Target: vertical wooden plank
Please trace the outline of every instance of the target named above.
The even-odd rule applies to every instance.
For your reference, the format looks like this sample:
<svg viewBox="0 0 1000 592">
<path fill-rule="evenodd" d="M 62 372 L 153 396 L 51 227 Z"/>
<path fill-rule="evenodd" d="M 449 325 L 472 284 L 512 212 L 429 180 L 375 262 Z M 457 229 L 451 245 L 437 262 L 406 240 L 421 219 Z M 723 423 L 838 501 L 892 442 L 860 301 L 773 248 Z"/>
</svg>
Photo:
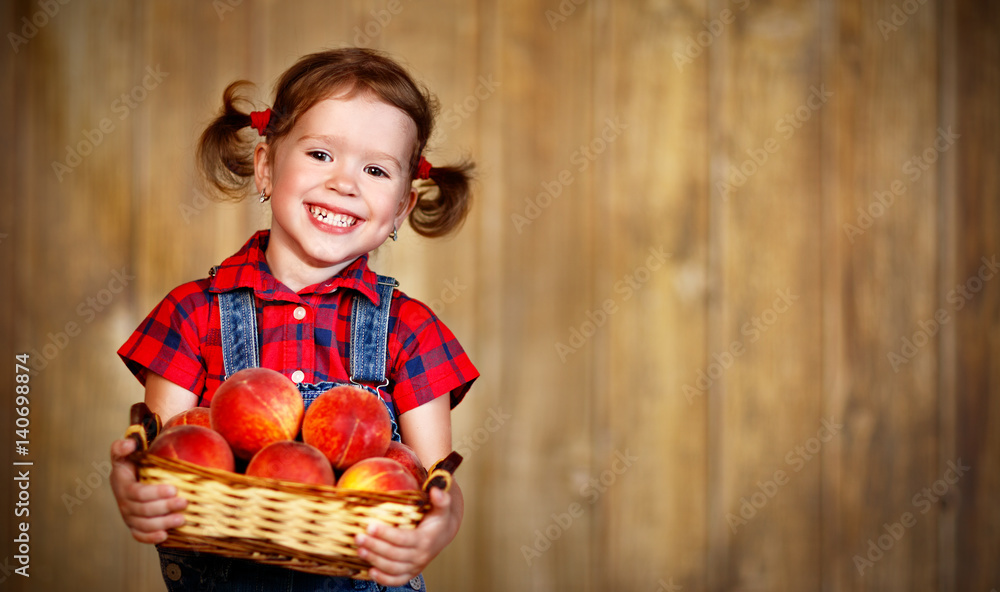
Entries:
<svg viewBox="0 0 1000 592">
<path fill-rule="evenodd" d="M 817 3 L 781 2 L 714 3 L 706 26 L 719 45 L 719 123 L 718 168 L 713 171 L 714 198 L 718 209 L 718 307 L 704 375 L 711 384 L 711 404 L 719 407 L 709 428 L 715 432 L 721 481 L 709 484 L 720 489 L 719 505 L 710 507 L 713 552 L 721 555 L 709 582 L 712 589 L 807 590 L 819 588 L 820 467 L 823 447 L 838 431 L 821 416 L 820 335 L 821 288 L 819 226 L 820 154 L 819 113 L 837 99 L 834 89 L 824 87 L 820 68 Z"/>
<path fill-rule="evenodd" d="M 951 79 L 956 87 L 945 90 L 955 95 L 954 119 L 942 124 L 954 123 L 954 131 L 959 134 L 952 153 L 945 154 L 955 173 L 946 189 L 956 201 L 954 226 L 949 235 L 955 241 L 949 252 L 954 256 L 941 262 L 948 275 L 941 280 L 941 306 L 954 313 L 953 383 L 946 386 L 954 391 L 955 446 L 952 455 L 941 456 L 942 472 L 949 461 L 970 467 L 945 497 L 945 509 L 954 516 L 954 545 L 940 549 L 954 565 L 952 590 L 990 590 L 1000 585 L 1000 535 L 995 526 L 1000 523 L 1000 509 L 996 502 L 1000 494 L 1000 438 L 995 427 L 1000 419 L 1000 290 L 998 262 L 1000 258 L 1000 140 L 1000 40 L 1000 11 L 995 3 L 966 1 L 948 5 L 953 14 L 954 56 L 948 65 L 957 68 Z"/>
<path fill-rule="evenodd" d="M 504 461 L 497 472 L 506 494 L 496 501 L 493 526 L 501 571 L 495 574 L 494 588 L 519 590 L 594 589 L 592 571 L 595 560 L 588 555 L 596 507 L 588 504 L 585 489 L 594 472 L 591 448 L 591 407 L 594 396 L 591 344 L 584 344 L 577 353 L 565 354 L 562 348 L 585 321 L 593 302 L 591 259 L 595 246 L 591 216 L 593 195 L 588 176 L 577 173 L 572 158 L 581 145 L 593 139 L 591 33 L 593 4 L 574 6 L 572 13 L 554 23 L 546 15 L 554 6 L 547 2 L 524 1 L 505 4 L 494 21 L 504 48 L 497 77 L 504 81 L 498 96 L 502 110 L 501 153 L 497 168 L 505 175 L 504 215 L 499 248 L 504 254 L 498 272 L 504 281 L 500 339 L 505 352 L 497 385 L 510 408 L 510 428 L 496 433 L 497 445 L 504 450 Z"/>
<path fill-rule="evenodd" d="M 498 510 L 506 504 L 511 486 L 504 469 L 510 461 L 506 445 L 509 431 L 525 420 L 514 415 L 504 378 L 504 361 L 512 357 L 507 341 L 499 338 L 505 331 L 506 318 L 503 313 L 508 290 L 506 276 L 498 271 L 507 268 L 507 254 L 501 246 L 508 230 L 510 198 L 503 164 L 506 147 L 501 140 L 509 114 L 506 108 L 506 90 L 512 79 L 503 76 L 506 47 L 498 21 L 502 6 L 500 2 L 489 0 L 478 3 L 479 69 L 486 76 L 495 76 L 499 86 L 477 111 L 479 133 L 474 145 L 478 166 L 477 194 L 473 214 L 477 219 L 480 244 L 476 260 L 475 284 L 470 286 L 477 304 L 473 345 L 482 376 L 473 394 L 472 407 L 454 414 L 453 442 L 470 461 L 461 484 L 467 493 L 466 516 L 458 545 L 470 540 L 472 586 L 453 587 L 449 589 L 498 589 L 505 573 L 514 567 L 520 569 L 522 558 L 511 550 L 498 554 L 498 542 L 504 518 Z M 443 122 L 448 137 L 461 137 L 452 124 Z M 460 131 L 468 124 L 459 124 Z"/>
<path fill-rule="evenodd" d="M 916 336 L 942 303 L 937 302 L 936 256 L 938 197 L 936 168 L 915 168 L 907 162 L 934 146 L 939 126 L 937 95 L 937 36 L 935 3 L 928 2 L 904 14 L 896 3 L 841 2 L 836 13 L 836 55 L 842 56 L 831 73 L 831 88 L 837 92 L 831 111 L 832 174 L 836 188 L 834 217 L 827 221 L 828 252 L 835 253 L 835 267 L 829 268 L 828 290 L 837 291 L 837 320 L 827 323 L 830 370 L 837 379 L 823 412 L 844 424 L 844 434 L 833 442 L 824 469 L 837 512 L 824 521 L 826 544 L 824 572 L 830 574 L 831 589 L 882 590 L 926 589 L 936 585 L 938 519 L 945 504 L 923 495 L 946 467 L 937 466 L 937 353 L 934 336 Z M 913 350 L 905 343 L 918 340 Z"/>
<path fill-rule="evenodd" d="M 590 151 L 594 158 L 577 164 L 592 171 L 597 206 L 594 237 L 597 266 L 591 306 L 593 321 L 606 337 L 589 345 L 607 368 L 596 393 L 593 479 L 592 498 L 605 508 L 594 554 L 602 571 L 596 575 L 599 590 L 706 589 L 707 505 L 706 397 L 697 391 L 695 369 L 706 366 L 706 345 L 708 221 L 708 62 L 704 53 L 685 46 L 696 35 L 708 13 L 704 1 L 659 6 L 631 3 L 607 3 L 598 25 L 597 51 L 596 94 Z"/>
<path fill-rule="evenodd" d="M 841 186 L 851 180 L 840 175 L 839 160 L 844 152 L 838 148 L 851 135 L 843 133 L 837 109 L 831 108 L 820 114 L 823 159 L 821 167 L 821 238 L 825 255 L 822 267 L 822 289 L 823 299 L 821 343 L 823 372 L 822 379 L 823 413 L 835 418 L 842 417 L 848 395 L 848 367 L 841 362 L 847 348 L 843 312 L 847 296 L 844 284 L 844 250 L 832 247 L 839 244 L 842 234 L 840 200 L 847 190 Z M 822 577 L 821 590 L 825 592 L 844 589 L 846 571 L 841 567 L 850 559 L 843 548 L 841 524 L 845 504 L 844 465 L 839 460 L 843 455 L 847 433 L 829 443 L 826 462 L 822 463 L 821 474 L 822 518 L 819 524 L 822 559 L 820 566 Z M 839 1 L 832 0 L 820 2 L 820 35 L 823 80 L 838 89 L 838 100 L 849 101 L 854 94 L 836 77 L 842 63 L 854 61 L 852 54 L 842 55 L 840 45 L 841 26 Z"/>
<path fill-rule="evenodd" d="M 957 151 L 948 151 L 939 158 L 938 177 L 938 253 L 937 257 L 938 277 L 937 302 L 947 302 L 947 292 L 955 283 L 955 262 L 958 250 L 957 201 L 955 176 Z M 938 385 L 938 466 L 945 466 L 956 458 L 958 425 L 956 420 L 957 400 L 955 366 L 957 349 L 955 323 L 948 323 L 941 327 L 939 336 Z M 958 32 L 955 27 L 956 17 L 954 4 L 948 3 L 939 6 L 938 20 L 940 73 L 938 85 L 939 121 L 956 121 L 958 98 L 957 88 L 958 70 L 956 62 Z M 938 523 L 937 543 L 938 553 L 938 589 L 942 592 L 955 591 L 956 573 L 956 538 L 957 512 L 949 512 L 942 515 Z"/>
</svg>

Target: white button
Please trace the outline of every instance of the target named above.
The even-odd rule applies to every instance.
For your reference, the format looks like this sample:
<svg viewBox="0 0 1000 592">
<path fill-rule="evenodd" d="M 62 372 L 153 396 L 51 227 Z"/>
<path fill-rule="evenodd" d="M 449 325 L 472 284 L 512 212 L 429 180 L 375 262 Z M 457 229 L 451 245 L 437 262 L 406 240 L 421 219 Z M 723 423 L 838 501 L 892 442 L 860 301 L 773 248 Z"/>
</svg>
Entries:
<svg viewBox="0 0 1000 592">
<path fill-rule="evenodd" d="M 305 377 L 304 372 L 300 370 L 296 370 L 296 371 L 292 373 L 291 378 L 292 381 L 297 384 L 301 383 Z"/>
<path fill-rule="evenodd" d="M 306 315 L 306 310 L 300 306 L 295 308 L 293 312 L 293 316 L 296 320 L 300 320 L 304 319 Z"/>
</svg>

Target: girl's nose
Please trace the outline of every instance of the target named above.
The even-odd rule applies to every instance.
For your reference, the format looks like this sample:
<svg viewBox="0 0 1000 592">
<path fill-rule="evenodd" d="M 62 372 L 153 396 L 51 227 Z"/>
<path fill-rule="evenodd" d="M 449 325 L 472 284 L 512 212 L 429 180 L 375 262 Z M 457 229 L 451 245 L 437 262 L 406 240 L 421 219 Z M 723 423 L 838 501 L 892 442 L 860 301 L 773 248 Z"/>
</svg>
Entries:
<svg viewBox="0 0 1000 592">
<path fill-rule="evenodd" d="M 356 180 L 351 167 L 346 163 L 342 161 L 335 162 L 327 179 L 326 185 L 328 189 L 332 190 L 344 195 L 355 195 L 357 192 Z"/>
</svg>

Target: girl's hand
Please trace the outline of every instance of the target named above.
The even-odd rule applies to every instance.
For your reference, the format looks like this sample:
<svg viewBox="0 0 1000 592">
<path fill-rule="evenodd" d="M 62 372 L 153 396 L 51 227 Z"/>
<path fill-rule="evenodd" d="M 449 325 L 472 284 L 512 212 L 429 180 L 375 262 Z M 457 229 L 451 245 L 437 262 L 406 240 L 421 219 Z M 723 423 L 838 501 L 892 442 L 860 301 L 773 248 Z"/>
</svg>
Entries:
<svg viewBox="0 0 1000 592">
<path fill-rule="evenodd" d="M 183 515 L 179 513 L 187 506 L 187 500 L 177 496 L 176 487 L 169 485 L 143 485 L 136 480 L 136 465 L 126 458 L 136 447 L 135 441 L 129 438 L 115 441 L 111 448 L 112 471 L 110 481 L 122 517 L 135 539 L 140 542 L 154 544 L 162 542 L 167 538 L 166 530 L 184 525 Z M 198 396 L 150 371 L 146 377 L 145 402 L 165 422 L 174 415 L 197 404 Z"/>
<path fill-rule="evenodd" d="M 169 485 L 143 485 L 136 480 L 136 465 L 125 457 L 135 450 L 136 442 L 132 438 L 114 441 L 111 448 L 112 471 L 110 477 L 111 486 L 117 501 L 119 510 L 133 537 L 140 542 L 154 544 L 162 542 L 167 538 L 167 529 L 184 525 L 184 516 L 178 513 L 186 507 L 188 501 L 177 496 L 176 487 Z"/>
<path fill-rule="evenodd" d="M 464 510 L 464 500 L 457 481 L 453 481 L 449 493 L 435 487 L 430 493 L 431 508 L 416 529 L 398 529 L 383 523 L 370 526 L 367 532 L 356 537 L 360 557 L 374 566 L 368 571 L 373 580 L 384 586 L 401 586 L 421 573 L 428 564 L 455 538 L 460 526 Z M 449 396 L 441 396 L 399 416 L 399 425 L 403 442 L 412 448 L 425 466 L 429 467 L 449 454 L 452 444 Z"/>
<path fill-rule="evenodd" d="M 453 482 L 450 493 L 434 487 L 430 493 L 431 508 L 417 528 L 408 530 L 395 528 L 383 523 L 377 523 L 370 526 L 365 534 L 357 534 L 356 541 L 359 547 L 359 556 L 373 565 L 369 572 L 371 579 L 384 586 L 402 586 L 424 571 L 425 567 L 455 538 L 462 520 L 463 502 L 457 483 Z"/>
</svg>

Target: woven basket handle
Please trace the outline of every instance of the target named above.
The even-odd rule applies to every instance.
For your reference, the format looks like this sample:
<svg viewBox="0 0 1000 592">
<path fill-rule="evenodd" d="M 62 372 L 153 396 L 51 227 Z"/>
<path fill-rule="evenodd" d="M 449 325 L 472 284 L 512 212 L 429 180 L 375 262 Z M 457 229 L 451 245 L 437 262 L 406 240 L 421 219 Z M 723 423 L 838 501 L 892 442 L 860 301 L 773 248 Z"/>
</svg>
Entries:
<svg viewBox="0 0 1000 592">
<path fill-rule="evenodd" d="M 136 449 L 130 456 L 138 457 L 145 453 L 150 443 L 162 429 L 161 418 L 142 401 L 133 405 L 130 410 L 130 425 L 125 434 L 124 438 L 133 438 L 136 442 Z"/>
<path fill-rule="evenodd" d="M 452 451 L 449 455 L 435 463 L 430 469 L 428 477 L 423 486 L 423 491 L 429 493 L 432 488 L 439 488 L 445 491 L 449 491 L 453 482 L 453 474 L 464 458 L 458 452 Z"/>
</svg>

